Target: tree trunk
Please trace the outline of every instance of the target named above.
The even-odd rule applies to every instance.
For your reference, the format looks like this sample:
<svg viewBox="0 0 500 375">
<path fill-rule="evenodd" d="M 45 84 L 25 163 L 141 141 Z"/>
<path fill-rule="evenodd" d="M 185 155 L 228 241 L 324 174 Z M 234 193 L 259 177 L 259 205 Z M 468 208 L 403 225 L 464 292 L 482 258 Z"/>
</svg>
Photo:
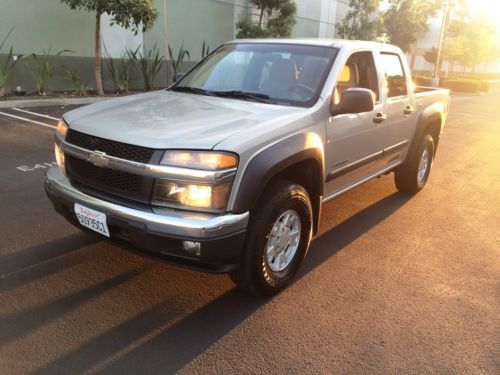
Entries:
<svg viewBox="0 0 500 375">
<path fill-rule="evenodd" d="M 103 96 L 104 94 L 102 81 L 101 68 L 101 12 L 97 10 L 96 14 L 96 18 L 95 41 L 95 74 L 96 88 L 98 95 Z"/>
<path fill-rule="evenodd" d="M 355 13 L 354 13 L 351 26 L 349 31 L 349 35 L 347 39 L 351 39 L 349 40 L 355 39 L 354 37 L 356 25 L 356 22 L 359 11 L 360 13 L 361 1 L 358 1 L 357 5 L 355 9 Z"/>
<path fill-rule="evenodd" d="M 261 10 L 259 17 L 259 25 L 262 30 L 263 17 L 265 9 L 265 7 L 262 7 Z"/>
<path fill-rule="evenodd" d="M 417 42 L 416 42 L 412 44 L 411 50 L 411 54 L 410 69 L 413 73 L 414 70 L 414 67 L 416 59 L 417 47 Z"/>
</svg>

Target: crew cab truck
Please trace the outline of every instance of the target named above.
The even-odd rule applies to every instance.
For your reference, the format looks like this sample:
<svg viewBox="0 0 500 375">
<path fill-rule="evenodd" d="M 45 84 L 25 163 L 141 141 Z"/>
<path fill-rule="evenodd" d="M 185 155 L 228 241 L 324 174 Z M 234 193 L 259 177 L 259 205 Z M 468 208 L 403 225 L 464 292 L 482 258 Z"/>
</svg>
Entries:
<svg viewBox="0 0 500 375">
<path fill-rule="evenodd" d="M 394 172 L 396 186 L 403 193 L 416 194 L 427 182 L 449 106 L 449 93 L 445 90 L 414 87 L 401 49 L 391 45 L 367 42 L 335 40 L 265 40 L 232 41 L 221 46 L 165 90 L 113 99 L 76 109 L 65 114 L 58 125 L 55 137 L 55 152 L 58 165 L 47 171 L 44 181 L 46 191 L 56 210 L 77 226 L 126 244 L 127 248 L 166 261 L 215 273 L 228 273 L 241 288 L 259 295 L 271 296 L 288 285 L 296 273 L 318 228 L 322 204 L 375 177 Z"/>
</svg>

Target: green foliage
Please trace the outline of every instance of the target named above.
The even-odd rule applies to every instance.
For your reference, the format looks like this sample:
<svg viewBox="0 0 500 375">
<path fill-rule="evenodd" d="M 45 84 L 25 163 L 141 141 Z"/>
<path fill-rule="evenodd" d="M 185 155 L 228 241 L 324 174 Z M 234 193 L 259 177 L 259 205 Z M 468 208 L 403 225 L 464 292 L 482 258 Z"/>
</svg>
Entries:
<svg viewBox="0 0 500 375">
<path fill-rule="evenodd" d="M 136 34 L 139 30 L 146 31 L 152 27 L 158 15 L 158 11 L 154 8 L 152 0 L 68 0 L 61 0 L 61 2 L 69 5 L 71 9 L 80 9 L 99 14 L 108 13 L 111 17 L 111 25 L 117 24 L 127 29 L 132 29 Z"/>
<path fill-rule="evenodd" d="M 202 59 L 203 59 L 210 54 L 210 49 L 208 45 L 207 45 L 205 41 L 203 41 L 202 48 L 202 54 L 201 52 Z"/>
<path fill-rule="evenodd" d="M 428 87 L 432 86 L 432 80 L 430 77 L 426 76 L 419 75 L 415 75 L 413 78 L 414 83 L 418 86 L 424 86 Z"/>
<path fill-rule="evenodd" d="M 80 75 L 75 69 L 71 67 L 67 67 L 66 70 L 66 75 L 69 80 L 73 83 L 74 89 L 74 93 L 79 96 L 86 96 L 87 94 L 88 87 L 83 80 Z"/>
<path fill-rule="evenodd" d="M 442 5 L 442 0 L 390 0 L 388 10 L 384 13 L 383 18 L 384 30 L 388 37 L 389 42 L 398 46 L 405 52 L 409 52 L 412 45 L 416 43 L 417 39 L 426 33 L 429 29 L 428 22 L 429 18 L 435 15 Z"/>
<path fill-rule="evenodd" d="M 8 51 L 4 63 L 0 67 L 0 88 L 3 88 L 4 84 L 11 72 L 14 67 L 23 57 L 22 55 L 18 55 L 16 60 L 14 60 L 13 47 L 11 46 Z M 0 53 L 2 53 L 2 50 L 7 40 L 14 30 L 13 26 L 9 31 L 4 39 L 0 43 Z"/>
<path fill-rule="evenodd" d="M 424 54 L 424 59 L 428 62 L 435 65 L 437 63 L 438 53 L 438 49 L 434 47 L 430 48 L 432 49 L 427 50 Z"/>
<path fill-rule="evenodd" d="M 39 95 L 46 95 L 49 91 L 50 80 L 51 80 L 54 74 L 53 71 L 53 66 L 50 60 L 51 52 L 51 47 L 47 50 L 43 49 L 42 54 L 38 55 L 32 52 L 32 63 L 30 67 L 31 71 L 36 82 L 37 91 Z M 71 53 L 74 51 L 68 50 L 62 50 L 53 55 L 55 56 L 59 56 L 65 53 Z"/>
<path fill-rule="evenodd" d="M 110 56 L 105 47 L 105 57 L 106 55 L 105 63 L 111 78 L 113 84 L 114 90 L 116 94 L 123 93 L 127 93 L 129 88 L 130 73 L 130 69 L 131 61 L 129 58 L 130 55 L 137 55 L 140 46 L 135 51 L 131 51 L 130 54 L 126 52 L 118 59 L 114 59 Z"/>
<path fill-rule="evenodd" d="M 134 51 L 130 50 L 127 51 L 129 58 L 135 62 L 138 66 L 141 73 L 143 77 L 144 83 L 144 90 L 149 91 L 154 90 L 154 82 L 159 73 L 160 72 L 164 62 L 164 56 L 161 56 L 156 44 L 155 44 L 153 48 L 149 50 L 146 54 L 139 53 L 139 48 Z"/>
<path fill-rule="evenodd" d="M 442 86 L 449 89 L 454 92 L 471 93 L 477 93 L 481 91 L 488 91 L 489 89 L 488 84 L 483 82 L 479 80 L 473 79 L 462 78 L 460 79 L 447 79 L 443 80 Z"/>
<path fill-rule="evenodd" d="M 282 38 L 291 36 L 292 29 L 296 22 L 296 18 L 297 8 L 294 0 L 250 0 L 250 4 L 254 6 L 259 12 L 259 21 L 253 21 L 249 15 L 241 15 L 236 24 L 237 34 L 237 38 L 262 38 L 271 37 Z"/>
<path fill-rule="evenodd" d="M 350 9 L 342 21 L 336 24 L 337 32 L 341 38 L 353 40 L 375 40 L 379 33 L 382 26 L 381 18 L 373 15 L 378 10 L 381 0 L 350 0 L 349 5 Z"/>
<path fill-rule="evenodd" d="M 186 56 L 189 60 L 190 59 L 190 55 L 189 51 L 185 49 L 181 46 L 176 57 L 175 58 L 172 49 L 170 45 L 168 45 L 168 51 L 170 63 L 173 72 L 172 77 L 172 81 L 173 81 L 175 77 L 179 72 L 179 70 L 182 66 L 182 64 Z"/>
<path fill-rule="evenodd" d="M 100 25 L 101 15 L 107 12 L 111 17 L 111 25 L 117 24 L 127 29 L 131 29 L 136 35 L 139 30 L 146 31 L 152 27 L 158 15 L 158 11 L 153 7 L 153 0 L 59 0 L 63 3 L 67 4 L 73 9 L 79 9 L 88 11 L 96 14 L 95 41 L 95 70 L 96 88 L 100 96 L 104 94 L 102 82 L 101 65 L 101 38 Z"/>
<path fill-rule="evenodd" d="M 470 13 L 468 17 L 462 17 L 451 20 L 446 35 L 443 48 L 443 59 L 448 61 L 452 71 L 454 66 L 457 62 L 463 69 L 470 68 L 474 70 L 477 65 L 487 63 L 493 58 L 493 48 L 495 33 L 495 25 L 491 16 L 487 14 L 482 14 L 472 15 Z"/>
</svg>

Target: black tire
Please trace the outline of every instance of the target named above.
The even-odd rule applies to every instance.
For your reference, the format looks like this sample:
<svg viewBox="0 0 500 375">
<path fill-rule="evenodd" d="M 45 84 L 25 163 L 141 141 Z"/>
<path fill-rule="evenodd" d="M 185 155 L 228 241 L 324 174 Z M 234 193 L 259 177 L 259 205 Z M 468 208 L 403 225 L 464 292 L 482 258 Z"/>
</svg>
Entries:
<svg viewBox="0 0 500 375">
<path fill-rule="evenodd" d="M 239 288 L 259 296 L 272 296 L 284 289 L 291 281 L 297 272 L 309 246 L 312 230 L 312 208 L 308 193 L 302 186 L 286 181 L 276 181 L 267 189 L 255 210 L 251 212 L 250 222 L 240 268 L 230 274 L 231 279 L 237 284 Z M 300 219 L 300 232 L 298 245 L 287 266 L 283 270 L 273 271 L 268 263 L 266 249 L 273 226 L 282 215 L 289 211 L 295 211 Z M 288 251 L 291 245 L 285 245 Z"/>
<path fill-rule="evenodd" d="M 403 193 L 410 194 L 416 194 L 424 187 L 428 179 L 432 166 L 435 150 L 433 138 L 430 134 L 425 134 L 422 138 L 416 153 L 412 159 L 395 170 L 395 183 L 398 190 Z M 428 155 L 428 162 L 423 178 L 419 178 L 419 166 L 424 153 L 427 151 Z"/>
</svg>

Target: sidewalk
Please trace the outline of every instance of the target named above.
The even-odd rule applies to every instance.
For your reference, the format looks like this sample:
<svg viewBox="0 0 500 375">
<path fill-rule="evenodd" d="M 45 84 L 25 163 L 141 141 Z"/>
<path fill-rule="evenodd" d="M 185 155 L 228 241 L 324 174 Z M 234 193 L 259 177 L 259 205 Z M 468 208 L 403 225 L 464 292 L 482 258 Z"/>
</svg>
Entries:
<svg viewBox="0 0 500 375">
<path fill-rule="evenodd" d="M 34 107 L 55 106 L 82 105 L 90 104 L 104 100 L 114 98 L 114 96 L 107 96 L 103 97 L 83 97 L 79 98 L 71 97 L 49 98 L 32 98 L 9 100 L 0 100 L 0 108 Z"/>
</svg>

